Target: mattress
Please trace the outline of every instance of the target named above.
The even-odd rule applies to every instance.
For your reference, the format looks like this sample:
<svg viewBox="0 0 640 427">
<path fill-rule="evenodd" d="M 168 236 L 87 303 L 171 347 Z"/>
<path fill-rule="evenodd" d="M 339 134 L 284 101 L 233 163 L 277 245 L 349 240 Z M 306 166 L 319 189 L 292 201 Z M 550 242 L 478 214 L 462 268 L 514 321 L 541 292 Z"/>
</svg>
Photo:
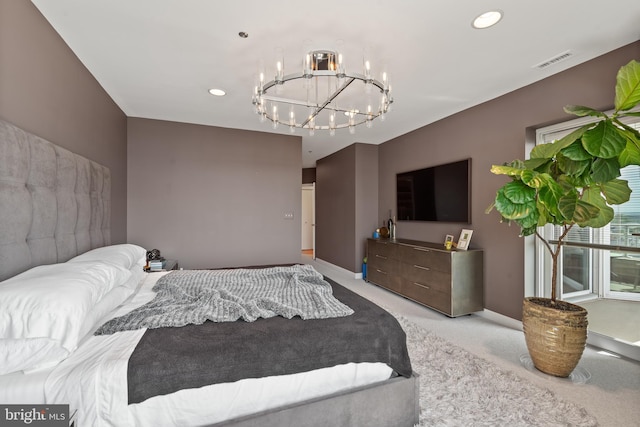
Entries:
<svg viewBox="0 0 640 427">
<path fill-rule="evenodd" d="M 256 412 L 386 380 L 393 374 L 393 370 L 384 363 L 349 363 L 302 373 L 241 380 L 233 382 L 180 390 L 173 393 L 152 397 L 140 403 L 127 404 L 127 368 L 129 358 L 145 331 L 137 330 L 102 336 L 88 335 L 73 354 L 54 368 L 27 373 L 17 373 L 0 376 L 0 398 L 2 402 L 69 404 L 72 411 L 78 409 L 77 417 L 78 425 L 105 426 L 170 426 L 177 425 L 184 426 L 214 423 Z M 136 293 L 123 304 L 103 319 L 119 316 L 151 300 L 154 296 L 153 285 L 165 272 L 145 274 Z"/>
</svg>

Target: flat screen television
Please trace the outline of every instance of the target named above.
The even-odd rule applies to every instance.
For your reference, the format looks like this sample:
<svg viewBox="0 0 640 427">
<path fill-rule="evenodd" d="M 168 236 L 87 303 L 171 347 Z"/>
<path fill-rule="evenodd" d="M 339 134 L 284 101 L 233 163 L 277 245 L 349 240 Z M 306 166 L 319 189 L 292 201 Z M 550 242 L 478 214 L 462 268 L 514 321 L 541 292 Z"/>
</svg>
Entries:
<svg viewBox="0 0 640 427">
<path fill-rule="evenodd" d="M 470 223 L 471 219 L 470 201 L 471 197 L 471 158 L 459 161 L 396 174 L 397 221 L 430 221 Z"/>
</svg>

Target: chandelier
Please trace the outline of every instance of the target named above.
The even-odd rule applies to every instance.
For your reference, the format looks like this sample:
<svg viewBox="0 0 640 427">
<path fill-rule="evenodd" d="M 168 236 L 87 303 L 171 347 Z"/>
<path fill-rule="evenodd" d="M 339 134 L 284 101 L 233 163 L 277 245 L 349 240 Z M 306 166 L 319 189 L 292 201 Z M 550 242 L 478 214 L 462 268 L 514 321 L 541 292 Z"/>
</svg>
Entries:
<svg viewBox="0 0 640 427">
<path fill-rule="evenodd" d="M 284 75 L 284 60 L 279 57 L 276 63 L 275 78 L 265 83 L 265 73 L 261 71 L 253 92 L 253 105 L 262 122 L 270 120 L 274 129 L 280 125 L 288 127 L 292 133 L 299 129 L 308 129 L 310 136 L 317 130 L 329 130 L 330 135 L 334 135 L 337 129 L 348 129 L 351 133 L 355 133 L 355 127 L 364 123 L 369 128 L 377 117 L 383 120 L 393 100 L 386 72 L 382 73 L 381 81 L 373 78 L 369 61 L 364 59 L 362 74 L 345 72 L 341 53 L 329 50 L 316 50 L 308 53 L 302 60 L 302 72 Z"/>
</svg>

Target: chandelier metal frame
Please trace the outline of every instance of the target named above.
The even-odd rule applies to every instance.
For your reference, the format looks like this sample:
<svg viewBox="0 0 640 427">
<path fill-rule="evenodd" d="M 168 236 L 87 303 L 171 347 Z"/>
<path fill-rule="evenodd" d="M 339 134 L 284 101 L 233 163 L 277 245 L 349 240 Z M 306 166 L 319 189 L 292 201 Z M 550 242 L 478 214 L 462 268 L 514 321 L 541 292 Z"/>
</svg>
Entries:
<svg viewBox="0 0 640 427">
<path fill-rule="evenodd" d="M 330 50 L 316 50 L 308 53 L 303 61 L 303 72 L 284 75 L 283 62 L 277 62 L 275 79 L 264 83 L 264 73 L 260 73 L 259 82 L 255 87 L 252 102 L 258 115 L 264 120 L 270 120 L 276 129 L 279 125 L 288 126 L 293 133 L 297 129 L 308 129 L 311 135 L 316 130 L 329 130 L 333 136 L 336 129 L 342 129 L 347 128 L 353 133 L 355 126 L 365 124 L 369 127 L 376 118 L 384 118 L 393 100 L 386 73 L 383 73 L 383 81 L 376 80 L 371 75 L 368 61 L 364 61 L 364 74 L 345 72 L 342 62 L 342 55 Z M 320 77 L 337 79 L 334 88 L 325 97 L 319 98 L 316 90 L 316 100 L 290 98 L 277 95 L 278 89 L 289 82 L 301 79 L 309 80 Z M 341 106 L 335 101 L 345 90 L 356 81 L 364 83 L 372 91 L 377 90 L 381 94 L 375 110 L 369 105 L 365 111 Z M 302 121 L 297 121 L 293 111 L 293 106 L 306 107 L 308 112 Z M 330 111 L 328 123 L 316 123 L 319 114 L 324 111 Z M 282 118 L 279 105 L 291 105 L 291 112 Z"/>
</svg>

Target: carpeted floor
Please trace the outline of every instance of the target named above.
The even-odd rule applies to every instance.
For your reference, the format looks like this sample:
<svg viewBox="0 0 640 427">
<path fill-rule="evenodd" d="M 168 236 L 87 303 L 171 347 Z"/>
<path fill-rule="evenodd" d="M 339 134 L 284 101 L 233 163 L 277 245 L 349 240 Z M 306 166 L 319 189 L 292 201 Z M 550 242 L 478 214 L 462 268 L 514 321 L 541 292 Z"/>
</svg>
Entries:
<svg viewBox="0 0 640 427">
<path fill-rule="evenodd" d="M 403 317 L 396 315 L 407 334 L 407 341 L 413 368 L 420 376 L 420 426 L 545 426 L 571 426 L 582 427 L 599 425 L 597 420 L 584 409 L 573 403 L 564 401 L 549 390 L 537 386 L 528 381 L 522 379 L 512 372 L 503 370 L 492 363 L 480 358 L 420 327 Z"/>
</svg>

